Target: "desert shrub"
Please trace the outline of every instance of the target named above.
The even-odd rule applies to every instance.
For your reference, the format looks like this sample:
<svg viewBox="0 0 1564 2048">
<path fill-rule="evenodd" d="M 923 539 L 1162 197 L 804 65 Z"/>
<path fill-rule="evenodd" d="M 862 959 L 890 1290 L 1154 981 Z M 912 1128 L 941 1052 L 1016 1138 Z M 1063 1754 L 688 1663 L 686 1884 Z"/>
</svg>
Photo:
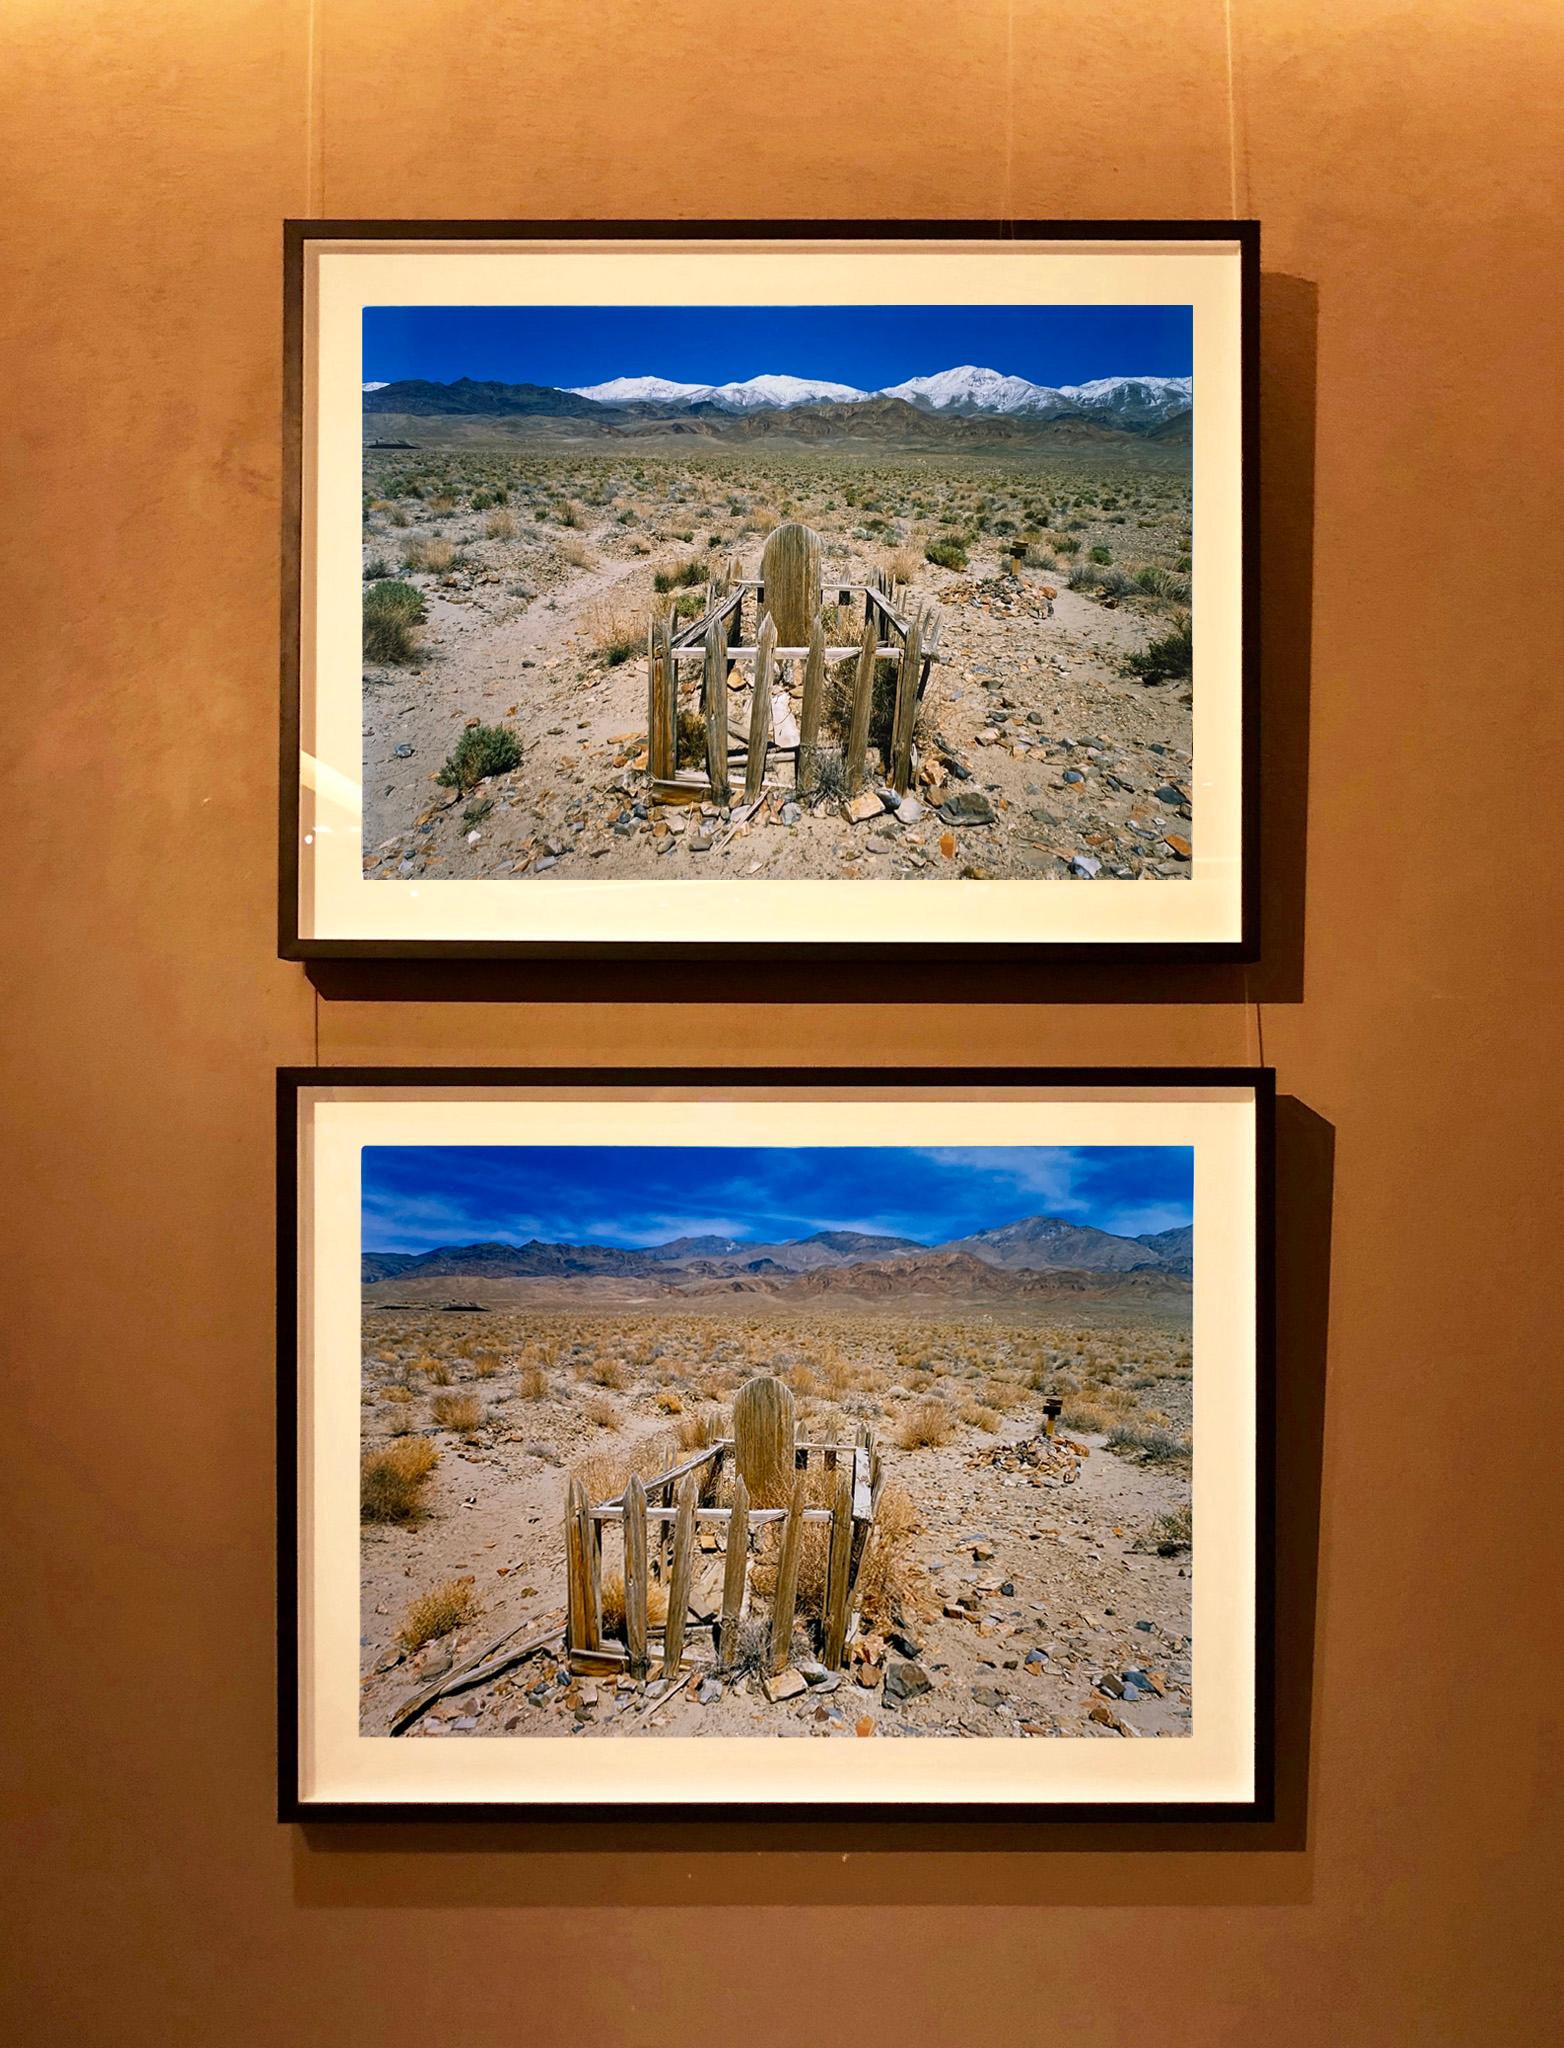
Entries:
<svg viewBox="0 0 1564 2048">
<path fill-rule="evenodd" d="M 556 516 L 559 524 L 567 529 L 580 529 L 587 523 L 585 509 L 576 501 L 567 501 L 559 510 Z"/>
<path fill-rule="evenodd" d="M 1146 1534 L 1146 1545 L 1165 1557 L 1192 1547 L 1192 1506 L 1187 1503 L 1179 1508 L 1157 1517 L 1151 1524 Z"/>
<path fill-rule="evenodd" d="M 415 1398 L 413 1390 L 406 1385 L 396 1384 L 383 1389 L 382 1399 L 388 1402 L 402 1404 L 411 1403 Z"/>
<path fill-rule="evenodd" d="M 960 1418 L 965 1425 L 991 1433 L 996 1432 L 1001 1427 L 1001 1416 L 992 1408 L 976 1403 L 970 1403 L 963 1407 Z"/>
<path fill-rule="evenodd" d="M 364 593 L 362 614 L 363 652 L 366 661 L 395 664 L 406 663 L 416 657 L 418 645 L 417 630 L 426 617 L 425 599 L 414 587 L 398 580 L 375 581 Z"/>
<path fill-rule="evenodd" d="M 951 1416 L 942 1401 L 931 1398 L 918 1401 L 899 1424 L 896 1433 L 896 1442 L 901 1449 L 909 1451 L 927 1447 L 938 1447 L 949 1441 L 952 1433 Z"/>
<path fill-rule="evenodd" d="M 1065 1428 L 1092 1434 L 1106 1434 L 1112 1431 L 1121 1419 L 1117 1412 L 1106 1407 L 1098 1400 L 1087 1397 L 1079 1397 L 1065 1401 L 1060 1420 Z"/>
<path fill-rule="evenodd" d="M 501 509 L 490 512 L 485 522 L 484 532 L 489 540 L 511 541 L 517 536 L 518 524 L 514 514 L 508 510 Z"/>
<path fill-rule="evenodd" d="M 1096 544 L 1090 549 L 1089 553 L 1091 562 L 1098 564 L 1108 564 L 1112 559 L 1111 549 L 1102 544 Z"/>
<path fill-rule="evenodd" d="M 444 1392 L 433 1397 L 431 1409 L 435 1425 L 465 1435 L 472 1435 L 481 1424 L 483 1413 L 482 1404 L 475 1395 Z"/>
<path fill-rule="evenodd" d="M 1055 552 L 1062 557 L 1074 557 L 1079 553 L 1080 543 L 1074 536 L 1067 533 L 1056 537 L 1053 544 Z"/>
<path fill-rule="evenodd" d="M 470 1579 L 463 1578 L 445 1582 L 415 1599 L 407 1609 L 396 1639 L 406 1651 L 412 1651 L 457 1629 L 476 1617 L 481 1610 L 481 1604 Z"/>
<path fill-rule="evenodd" d="M 1161 1424 L 1125 1419 L 1117 1421 L 1108 1434 L 1107 1448 L 1121 1455 L 1133 1456 L 1148 1464 L 1175 1463 L 1187 1458 L 1189 1451 L 1188 1443 L 1173 1430 Z"/>
<path fill-rule="evenodd" d="M 629 1369 L 622 1360 L 612 1355 L 605 1354 L 594 1358 L 585 1366 L 581 1377 L 602 1388 L 621 1390 L 630 1385 L 632 1376 Z"/>
<path fill-rule="evenodd" d="M 685 709 L 678 713 L 675 753 L 676 765 L 701 765 L 705 763 L 707 730 L 705 716 L 699 710 Z"/>
<path fill-rule="evenodd" d="M 705 1448 L 715 1441 L 720 1432 L 720 1413 L 715 1407 L 707 1406 L 683 1414 L 676 1430 L 677 1449 L 686 1453 Z"/>
<path fill-rule="evenodd" d="M 1126 661 L 1126 670 L 1144 683 L 1151 684 L 1190 678 L 1192 674 L 1192 622 L 1186 615 L 1166 634 L 1154 639 L 1143 649 L 1130 654 Z"/>
<path fill-rule="evenodd" d="M 599 1395 L 591 1398 L 584 1404 L 583 1413 L 586 1420 L 598 1428 L 609 1429 L 616 1427 L 619 1420 L 619 1413 L 615 1404 L 605 1396 Z"/>
<path fill-rule="evenodd" d="M 607 667 L 617 666 L 643 652 L 646 644 L 646 626 L 644 616 L 622 606 L 599 604 L 587 614 L 586 622 L 594 651 Z"/>
<path fill-rule="evenodd" d="M 893 551 L 883 558 L 883 566 L 887 574 L 894 582 L 911 583 L 920 568 L 920 557 L 915 547 L 907 546 Z"/>
<path fill-rule="evenodd" d="M 675 1389 L 665 1388 L 658 1391 L 655 1397 L 655 1405 L 660 1412 L 671 1415 L 682 1413 L 684 1404 L 682 1397 Z"/>
<path fill-rule="evenodd" d="M 382 556 L 372 556 L 365 561 L 363 573 L 365 581 L 375 581 L 389 577 L 391 573 L 389 566 Z"/>
<path fill-rule="evenodd" d="M 671 608 L 671 615 L 676 622 L 697 617 L 705 610 L 706 600 L 704 592 L 691 590 L 680 593 L 675 598 Z"/>
<path fill-rule="evenodd" d="M 932 564 L 956 571 L 964 569 L 968 566 L 968 553 L 965 544 L 955 537 L 932 539 L 925 547 L 925 559 Z"/>
<path fill-rule="evenodd" d="M 622 1570 L 604 1571 L 601 1582 L 601 1619 L 604 1633 L 611 1637 L 623 1637 L 625 1622 L 625 1582 Z M 661 1627 L 667 1620 L 668 1594 L 666 1586 L 654 1581 L 649 1584 L 647 1603 L 649 1627 Z"/>
<path fill-rule="evenodd" d="M 522 756 L 519 743 L 507 727 L 478 725 L 466 729 L 436 778 L 441 786 L 452 788 L 464 796 L 486 778 L 508 772 L 519 766 Z"/>
<path fill-rule="evenodd" d="M 860 1611 L 865 1627 L 882 1630 L 917 1619 L 927 1599 L 927 1576 L 920 1571 L 913 1539 L 920 1525 L 912 1498 L 904 1488 L 892 1481 L 883 1486 L 872 1535 L 861 1568 L 858 1588 Z"/>
<path fill-rule="evenodd" d="M 659 595 L 703 584 L 708 580 L 709 570 L 707 562 L 699 558 L 695 558 L 673 568 L 657 570 L 654 575 L 654 589 Z"/>
<path fill-rule="evenodd" d="M 430 1383 L 439 1386 L 449 1386 L 452 1382 L 452 1374 L 446 1362 L 427 1354 L 417 1361 L 412 1369 L 424 1375 Z"/>
<path fill-rule="evenodd" d="M 477 1353 L 473 1360 L 473 1376 L 479 1379 L 489 1379 L 497 1376 L 502 1368 L 502 1360 L 497 1352 L 486 1350 Z"/>
<path fill-rule="evenodd" d="M 452 541 L 436 536 L 414 538 L 406 543 L 403 550 L 403 564 L 408 571 L 441 574 L 451 571 L 456 561 L 456 550 Z"/>
<path fill-rule="evenodd" d="M 561 556 L 568 566 L 580 569 L 586 569 L 596 566 L 597 558 L 589 547 L 582 541 L 567 541 L 561 544 Z"/>
<path fill-rule="evenodd" d="M 523 1400 L 541 1400 L 547 1397 L 549 1386 L 547 1376 L 540 1366 L 533 1364 L 522 1367 L 516 1378 L 516 1392 Z"/>
<path fill-rule="evenodd" d="M 1145 564 L 1135 573 L 1134 583 L 1139 590 L 1160 600 L 1188 605 L 1191 591 L 1187 575 L 1176 574 L 1155 564 Z"/>
<path fill-rule="evenodd" d="M 411 1436 L 367 1453 L 361 1461 L 361 1517 L 368 1522 L 412 1523 L 423 1514 L 423 1491 L 439 1459 L 436 1447 L 425 1438 Z"/>
</svg>

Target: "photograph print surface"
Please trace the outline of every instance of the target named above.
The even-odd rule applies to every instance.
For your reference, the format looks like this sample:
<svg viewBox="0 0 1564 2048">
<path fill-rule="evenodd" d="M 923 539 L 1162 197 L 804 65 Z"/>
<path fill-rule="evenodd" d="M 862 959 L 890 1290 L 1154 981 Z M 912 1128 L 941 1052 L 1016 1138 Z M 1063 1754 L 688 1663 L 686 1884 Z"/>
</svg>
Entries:
<svg viewBox="0 0 1564 2048">
<path fill-rule="evenodd" d="M 1195 840 L 1192 455 L 1195 409 L 1193 308 L 1178 304 L 934 305 L 372 305 L 362 311 L 362 870 L 374 882 L 493 881 L 533 890 L 570 881 L 1188 883 Z"/>
<path fill-rule="evenodd" d="M 359 1726 L 363 1735 L 458 1740 L 787 1737 L 836 1741 L 1013 1738 L 1073 1742 L 1187 1737 L 1193 1714 L 1193 1150 L 1184 1144 L 961 1147 L 394 1144 L 362 1149 Z"/>
</svg>

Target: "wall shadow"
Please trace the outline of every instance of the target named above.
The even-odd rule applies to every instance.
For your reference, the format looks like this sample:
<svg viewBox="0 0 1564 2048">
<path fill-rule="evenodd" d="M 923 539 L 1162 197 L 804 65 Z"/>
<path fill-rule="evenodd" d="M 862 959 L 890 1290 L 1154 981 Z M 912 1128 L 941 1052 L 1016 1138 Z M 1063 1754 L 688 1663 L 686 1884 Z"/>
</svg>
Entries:
<svg viewBox="0 0 1564 2048">
<path fill-rule="evenodd" d="M 1334 1164 L 1334 1129 L 1297 1100 L 1284 1097 L 1277 1104 L 1275 1446 L 1275 1818 L 1254 1824 L 1055 1822 L 907 1817 L 737 1818 L 564 1817 L 510 1821 L 316 1822 L 294 1829 L 293 1892 L 300 1905 L 829 1905 L 1065 1903 L 1298 1903 L 1310 1897 L 1309 1787 Z"/>
<path fill-rule="evenodd" d="M 1309 280 L 1271 273 L 1261 277 L 1260 463 L 1261 789 L 1259 844 L 1261 958 L 1248 966 L 1178 958 L 1129 964 L 1083 958 L 1040 958 L 1027 948 L 937 949 L 902 946 L 852 951 L 826 961 L 761 951 L 735 968 L 731 951 L 714 950 L 742 987 L 732 999 L 752 1004 L 926 1002 L 931 970 L 959 966 L 963 1001 L 983 1004 L 1299 1002 L 1303 987 L 1314 491 L 1317 287 Z M 305 972 L 327 1001 L 470 1002 L 706 1002 L 710 991 L 702 975 L 683 973 L 665 950 L 651 957 L 502 959 L 311 961 Z"/>
</svg>

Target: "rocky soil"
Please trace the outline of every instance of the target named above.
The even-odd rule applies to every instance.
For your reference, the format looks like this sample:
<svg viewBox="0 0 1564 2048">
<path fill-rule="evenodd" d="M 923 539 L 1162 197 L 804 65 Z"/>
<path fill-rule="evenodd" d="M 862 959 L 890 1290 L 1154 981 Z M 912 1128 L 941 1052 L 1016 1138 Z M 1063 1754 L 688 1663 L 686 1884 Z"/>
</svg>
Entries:
<svg viewBox="0 0 1564 2048">
<path fill-rule="evenodd" d="M 935 599 L 946 611 L 940 654 L 926 696 L 913 801 L 798 802 L 791 787 L 772 787 L 757 810 L 665 807 L 650 801 L 645 770 L 645 629 L 655 572 L 701 556 L 719 564 L 733 553 L 756 574 L 761 536 L 748 518 L 715 549 L 672 542 L 649 516 L 624 526 L 625 492 L 585 511 L 580 531 L 567 534 L 522 510 L 514 539 L 486 539 L 484 515 L 458 509 L 435 519 L 419 508 L 412 535 L 443 535 L 460 553 L 442 573 L 402 572 L 424 593 L 429 612 L 412 665 L 369 667 L 364 676 L 365 870 L 369 875 L 447 877 L 1001 878 L 1185 877 L 1191 844 L 1191 702 L 1187 681 L 1145 685 L 1125 670 L 1125 657 L 1168 628 L 1168 609 L 1146 598 L 1067 588 L 1067 566 L 1014 571 L 999 539 L 979 539 L 959 573 L 902 554 L 914 599 Z M 521 765 L 458 797 L 432 779 L 468 725 L 505 725 L 522 745 Z M 884 542 L 859 538 L 807 496 L 793 510 L 825 532 L 827 577 L 859 582 L 891 558 Z M 373 514 L 365 538 L 365 562 L 384 563 L 400 538 Z M 637 651 L 610 665 L 602 648 L 627 633 Z M 748 678 L 736 672 L 735 718 L 747 718 Z M 1164 528 L 1148 526 L 1145 547 L 1163 544 Z"/>
</svg>

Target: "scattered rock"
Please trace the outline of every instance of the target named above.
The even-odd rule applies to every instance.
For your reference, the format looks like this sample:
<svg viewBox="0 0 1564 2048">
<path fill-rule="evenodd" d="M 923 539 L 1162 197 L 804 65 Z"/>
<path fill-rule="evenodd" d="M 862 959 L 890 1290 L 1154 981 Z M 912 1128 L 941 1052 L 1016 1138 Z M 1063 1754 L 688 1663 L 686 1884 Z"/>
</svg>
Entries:
<svg viewBox="0 0 1564 2048">
<path fill-rule="evenodd" d="M 767 1700 L 774 1704 L 795 1697 L 808 1689 L 807 1681 L 799 1670 L 790 1667 L 773 1677 L 762 1679 L 762 1689 Z"/>
<path fill-rule="evenodd" d="M 996 815 L 986 794 L 979 790 L 965 789 L 952 795 L 939 806 L 939 815 L 948 824 L 966 827 L 995 823 Z"/>
<path fill-rule="evenodd" d="M 395 758 L 402 759 L 412 758 L 415 750 L 413 746 L 407 743 L 403 743 L 396 746 L 394 750 Z"/>
<path fill-rule="evenodd" d="M 1093 856 L 1078 854 L 1070 860 L 1070 873 L 1077 878 L 1091 879 L 1096 878 L 1101 869 L 1101 862 Z"/>
<path fill-rule="evenodd" d="M 878 796 L 871 791 L 863 790 L 843 805 L 843 815 L 850 823 L 866 823 L 881 816 L 883 807 Z"/>
<path fill-rule="evenodd" d="M 884 1690 L 889 1698 L 900 1700 L 910 1699 L 932 1689 L 932 1681 L 921 1665 L 912 1661 L 890 1663 L 885 1673 Z"/>
<path fill-rule="evenodd" d="M 910 826 L 921 822 L 925 815 L 925 806 L 914 796 L 909 794 L 899 800 L 895 807 L 894 815 L 901 824 Z"/>
</svg>

